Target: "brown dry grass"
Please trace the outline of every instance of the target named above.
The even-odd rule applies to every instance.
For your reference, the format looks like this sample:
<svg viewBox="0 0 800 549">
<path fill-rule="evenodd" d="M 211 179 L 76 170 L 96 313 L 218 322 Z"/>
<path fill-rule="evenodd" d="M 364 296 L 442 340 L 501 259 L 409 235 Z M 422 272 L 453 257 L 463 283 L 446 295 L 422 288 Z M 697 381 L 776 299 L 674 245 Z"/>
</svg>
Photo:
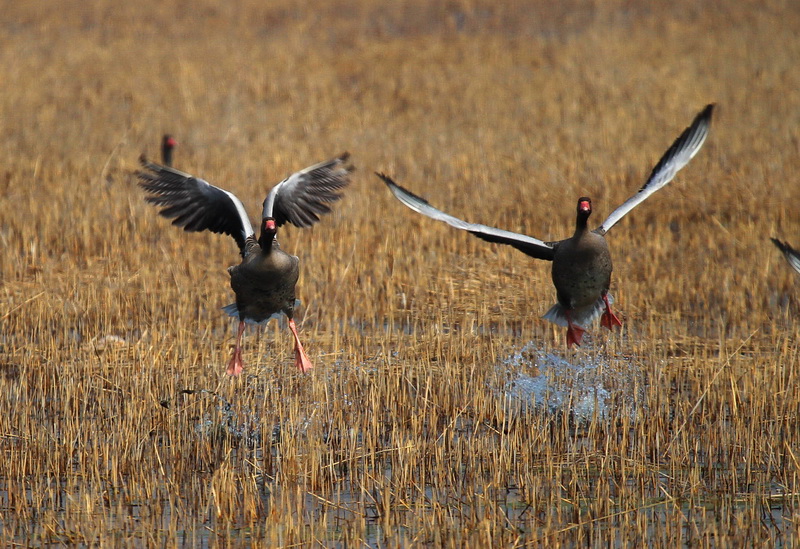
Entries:
<svg viewBox="0 0 800 549">
<path fill-rule="evenodd" d="M 800 168 L 800 11 L 796 2 L 566 2 L 420 2 L 334 2 L 313 9 L 300 2 L 117 2 L 91 0 L 50 3 L 5 2 L 0 30 L 0 243 L 0 399 L 6 412 L 0 419 L 0 518 L 3 544 L 196 545 L 496 546 L 509 545 L 764 545 L 798 542 L 800 495 L 800 391 L 797 378 L 800 281 L 766 239 L 775 234 L 800 245 L 796 174 Z M 236 192 L 253 211 L 270 185 L 294 170 L 347 149 L 360 169 L 344 202 L 313 231 L 284 230 L 282 247 L 301 256 L 302 337 L 318 368 L 308 377 L 293 372 L 289 333 L 274 324 L 244 338 L 248 375 L 232 380 L 223 374 L 234 332 L 218 308 L 232 300 L 225 268 L 237 260 L 231 239 L 176 231 L 147 205 L 130 177 L 140 151 L 153 154 L 164 130 L 180 138 L 175 164 Z M 592 195 L 599 220 L 639 186 L 658 157 L 703 105 L 719 103 L 710 140 L 685 172 L 613 230 L 614 292 L 627 325 L 621 335 L 594 331 L 596 344 L 575 353 L 563 350 L 563 335 L 538 318 L 555 299 L 547 265 L 417 216 L 393 200 L 371 172 L 382 169 L 454 215 L 551 239 L 570 234 L 575 196 Z M 509 380 L 529 381 L 546 377 L 564 390 L 565 405 L 549 414 L 501 397 Z M 577 414 L 579 375 L 610 395 L 599 413 Z M 529 341 L 542 350 L 509 362 Z M 576 369 L 552 368 L 553 357 L 565 357 Z"/>
</svg>

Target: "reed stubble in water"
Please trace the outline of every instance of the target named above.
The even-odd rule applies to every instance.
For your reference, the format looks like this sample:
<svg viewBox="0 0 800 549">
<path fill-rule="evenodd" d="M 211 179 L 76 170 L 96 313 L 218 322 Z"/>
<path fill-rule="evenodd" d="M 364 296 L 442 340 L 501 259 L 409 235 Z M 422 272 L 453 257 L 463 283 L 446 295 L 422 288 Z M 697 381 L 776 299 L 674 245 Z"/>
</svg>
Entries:
<svg viewBox="0 0 800 549">
<path fill-rule="evenodd" d="M 521 3 L 460 5 L 334 3 L 310 12 L 293 3 L 245 3 L 183 12 L 170 3 L 149 2 L 134 9 L 88 1 L 56 14 L 19 2 L 6 8 L 21 30 L 0 36 L 2 72 L 10 82 L 0 100 L 0 140 L 6 153 L 0 169 L 0 397 L 6 413 L 1 415 L 0 505 L 3 544 L 269 545 L 478 546 L 609 544 L 667 546 L 796 543 L 798 498 L 797 278 L 767 239 L 774 234 L 797 243 L 800 229 L 793 203 L 800 107 L 796 8 L 756 9 L 761 4 L 710 6 L 655 4 L 647 11 Z M 291 232 L 284 247 L 301 258 L 298 327 L 317 367 L 311 377 L 295 374 L 284 334 L 276 323 L 248 334 L 243 347 L 252 360 L 247 375 L 232 381 L 219 372 L 234 344 L 235 328 L 219 309 L 232 299 L 224 266 L 238 262 L 228 240 L 212 235 L 183 235 L 152 214 L 130 176 L 142 151 L 156 157 L 161 134 L 168 129 L 181 144 L 175 167 L 225 183 L 248 204 L 306 160 L 349 149 L 364 169 L 355 174 L 350 191 L 322 228 Z M 601 218 L 640 184 L 668 134 L 680 131 L 699 104 L 717 102 L 713 138 L 687 171 L 624 220 L 615 237 L 615 296 L 626 324 L 621 334 L 601 334 L 584 351 L 565 353 L 560 336 L 538 318 L 552 298 L 547 266 L 402 214 L 370 172 L 381 168 L 403 180 L 437 182 L 416 190 L 450 213 L 530 234 L 569 234 L 575 196 L 592 195 Z M 600 379 L 608 401 L 579 417 L 572 413 L 581 394 L 545 357 L 554 356 Z M 565 404 L 552 412 L 502 396 L 510 383 L 543 377 L 558 386 Z M 508 361 L 530 343 L 543 352 Z"/>
</svg>

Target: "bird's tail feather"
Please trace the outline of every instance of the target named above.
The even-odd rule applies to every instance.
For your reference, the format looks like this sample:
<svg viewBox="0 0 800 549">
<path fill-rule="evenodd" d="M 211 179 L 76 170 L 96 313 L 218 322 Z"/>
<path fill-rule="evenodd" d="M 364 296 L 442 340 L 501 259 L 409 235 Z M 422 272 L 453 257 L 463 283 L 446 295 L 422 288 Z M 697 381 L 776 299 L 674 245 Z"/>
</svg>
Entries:
<svg viewBox="0 0 800 549">
<path fill-rule="evenodd" d="M 247 324 L 264 325 L 272 319 L 279 319 L 283 316 L 283 312 L 276 312 L 269 317 L 260 322 L 257 322 L 251 319 L 246 318 L 244 319 Z M 228 305 L 221 308 L 225 313 L 232 317 L 239 319 L 239 312 L 236 303 L 232 303 Z M 294 308 L 298 308 L 301 303 L 299 299 L 295 299 Z"/>
<path fill-rule="evenodd" d="M 601 296 L 596 302 L 589 306 L 571 311 L 571 319 L 573 324 L 583 328 L 587 327 L 595 320 L 602 315 L 605 309 L 604 301 Z M 541 317 L 559 326 L 566 327 L 568 326 L 566 314 L 567 309 L 559 303 L 556 303 Z M 610 305 L 613 303 L 613 298 L 610 294 L 606 294 Z"/>
</svg>

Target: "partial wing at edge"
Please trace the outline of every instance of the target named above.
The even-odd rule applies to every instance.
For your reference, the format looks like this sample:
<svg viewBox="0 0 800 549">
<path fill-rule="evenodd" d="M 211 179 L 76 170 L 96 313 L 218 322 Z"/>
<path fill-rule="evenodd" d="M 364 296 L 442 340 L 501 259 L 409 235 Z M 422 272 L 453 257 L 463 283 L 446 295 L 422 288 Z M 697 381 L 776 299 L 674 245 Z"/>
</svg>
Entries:
<svg viewBox="0 0 800 549">
<path fill-rule="evenodd" d="M 775 238 L 770 238 L 775 245 L 783 254 L 787 261 L 794 270 L 800 273 L 800 252 L 788 244 L 788 242 L 783 242 Z"/>
</svg>

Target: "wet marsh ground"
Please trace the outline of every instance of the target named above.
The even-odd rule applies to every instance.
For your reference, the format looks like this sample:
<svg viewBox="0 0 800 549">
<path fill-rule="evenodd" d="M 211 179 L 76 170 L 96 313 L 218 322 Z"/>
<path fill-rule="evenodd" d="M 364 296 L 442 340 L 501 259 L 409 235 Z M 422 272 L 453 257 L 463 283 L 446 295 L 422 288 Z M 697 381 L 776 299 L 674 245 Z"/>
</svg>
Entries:
<svg viewBox="0 0 800 549">
<path fill-rule="evenodd" d="M 42 3 L 6 2 L 0 29 L 0 248 L 0 449 L 0 518 L 2 545 L 329 546 L 767 546 L 796 544 L 800 536 L 800 389 L 798 385 L 800 281 L 767 238 L 774 235 L 800 246 L 797 173 L 800 169 L 800 8 L 793 2 L 522 2 L 391 3 L 335 1 L 314 9 L 300 2 L 119 2 L 65 1 L 58 11 Z M 290 333 L 276 322 L 244 335 L 245 375 L 232 380 L 224 375 L 236 327 L 219 309 L 233 300 L 225 268 L 239 259 L 232 238 L 178 231 L 146 204 L 131 175 L 141 151 L 155 157 L 164 131 L 178 138 L 175 165 L 236 193 L 255 216 L 269 187 L 297 169 L 347 150 L 359 171 L 336 211 L 312 230 L 282 229 L 281 245 L 301 258 L 301 337 L 317 369 L 309 376 L 293 371 Z M 654 163 L 695 114 L 710 101 L 718 104 L 709 139 L 691 165 L 608 234 L 616 267 L 611 288 L 625 327 L 612 334 L 595 325 L 581 350 L 565 350 L 563 333 L 539 318 L 555 300 L 548 265 L 418 216 L 395 201 L 372 173 L 379 169 L 456 216 L 548 239 L 566 238 L 573 229 L 575 198 L 591 195 L 597 224 L 643 183 Z"/>
</svg>

